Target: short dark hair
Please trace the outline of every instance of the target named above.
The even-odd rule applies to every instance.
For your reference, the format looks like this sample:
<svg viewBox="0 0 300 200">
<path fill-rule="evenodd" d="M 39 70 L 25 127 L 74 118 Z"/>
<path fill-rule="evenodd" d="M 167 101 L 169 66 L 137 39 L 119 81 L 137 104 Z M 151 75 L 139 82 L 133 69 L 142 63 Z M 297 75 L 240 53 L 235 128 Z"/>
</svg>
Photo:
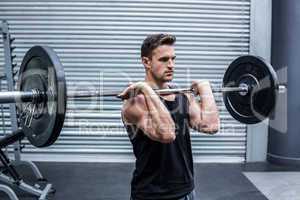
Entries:
<svg viewBox="0 0 300 200">
<path fill-rule="evenodd" d="M 141 57 L 149 57 L 149 59 L 152 55 L 153 50 L 162 45 L 173 45 L 176 41 L 176 37 L 172 35 L 168 34 L 153 34 L 148 36 L 147 36 L 143 43 L 141 47 Z"/>
</svg>

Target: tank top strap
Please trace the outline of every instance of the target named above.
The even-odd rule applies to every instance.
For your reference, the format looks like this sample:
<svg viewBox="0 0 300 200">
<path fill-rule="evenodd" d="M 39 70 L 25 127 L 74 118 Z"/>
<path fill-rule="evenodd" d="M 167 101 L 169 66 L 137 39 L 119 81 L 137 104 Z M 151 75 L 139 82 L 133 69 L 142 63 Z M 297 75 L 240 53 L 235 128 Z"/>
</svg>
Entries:
<svg viewBox="0 0 300 200">
<path fill-rule="evenodd" d="M 188 115 L 189 111 L 189 104 L 187 96 L 183 93 L 180 93 L 175 96 L 179 96 L 175 99 L 177 99 L 177 104 L 180 110 L 179 111 L 180 114 L 184 115 L 185 119 L 186 118 L 190 115 Z"/>
</svg>

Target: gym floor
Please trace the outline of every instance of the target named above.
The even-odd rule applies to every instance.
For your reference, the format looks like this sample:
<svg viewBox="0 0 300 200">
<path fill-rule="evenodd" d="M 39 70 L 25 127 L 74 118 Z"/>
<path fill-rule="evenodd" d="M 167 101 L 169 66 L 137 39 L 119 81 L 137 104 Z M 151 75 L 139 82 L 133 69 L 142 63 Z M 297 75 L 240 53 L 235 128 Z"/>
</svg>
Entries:
<svg viewBox="0 0 300 200">
<path fill-rule="evenodd" d="M 37 164 L 42 173 L 54 186 L 57 191 L 51 199 L 56 200 L 114 200 L 129 199 L 130 179 L 134 164 L 118 163 L 48 163 L 45 162 Z M 195 164 L 196 191 L 199 200 L 267 200 L 266 196 L 258 190 L 244 174 L 249 172 L 300 171 L 299 168 L 286 168 L 264 163 L 256 163 L 252 164 Z M 29 169 L 25 168 L 19 168 L 25 180 L 30 183 L 35 180 L 32 173 Z M 26 194 L 19 192 L 18 195 L 21 200 L 32 200 L 36 198 Z M 8 200 L 8 198 L 4 193 L 0 193 L 0 200 Z"/>
</svg>

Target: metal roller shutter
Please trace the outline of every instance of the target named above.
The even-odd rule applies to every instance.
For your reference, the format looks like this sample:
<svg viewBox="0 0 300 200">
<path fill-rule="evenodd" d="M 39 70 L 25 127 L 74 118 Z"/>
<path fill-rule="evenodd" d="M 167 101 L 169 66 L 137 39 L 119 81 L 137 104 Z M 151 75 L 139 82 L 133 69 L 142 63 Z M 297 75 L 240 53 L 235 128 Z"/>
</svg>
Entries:
<svg viewBox="0 0 300 200">
<path fill-rule="evenodd" d="M 182 86 L 186 86 L 194 79 L 209 79 L 215 86 L 220 86 L 225 69 L 232 60 L 238 56 L 249 53 L 250 21 L 250 0 L 148 0 L 92 0 L 88 1 L 70 0 L 54 0 L 50 1 L 26 0 L 1 0 L 0 5 L 0 18 L 9 21 L 11 35 L 16 38 L 15 42 L 17 59 L 19 66 L 26 51 L 33 45 L 49 45 L 57 52 L 65 68 L 66 77 L 69 91 L 85 87 L 89 90 L 98 89 L 119 89 L 125 86 L 130 81 L 143 80 L 144 70 L 139 59 L 139 52 L 141 43 L 147 34 L 160 32 L 176 34 L 177 38 L 176 52 L 177 56 L 175 82 Z M 54 146 L 44 149 L 33 148 L 29 145 L 23 150 L 25 154 L 40 160 L 69 160 L 67 159 L 102 161 L 112 160 L 119 161 L 126 161 L 133 160 L 132 149 L 121 121 L 120 116 L 121 102 L 112 98 L 100 99 L 68 101 L 68 110 L 66 122 L 61 136 Z M 239 162 L 245 160 L 246 142 L 246 126 L 234 121 L 224 107 L 221 95 L 216 95 L 217 102 L 220 109 L 222 127 L 218 134 L 211 136 L 192 132 L 193 151 L 196 163 L 209 161 L 220 162 Z M 9 113 L 5 112 L 5 121 L 7 132 L 9 129 Z M 3 49 L 0 48 L 0 63 L 3 63 Z"/>
</svg>

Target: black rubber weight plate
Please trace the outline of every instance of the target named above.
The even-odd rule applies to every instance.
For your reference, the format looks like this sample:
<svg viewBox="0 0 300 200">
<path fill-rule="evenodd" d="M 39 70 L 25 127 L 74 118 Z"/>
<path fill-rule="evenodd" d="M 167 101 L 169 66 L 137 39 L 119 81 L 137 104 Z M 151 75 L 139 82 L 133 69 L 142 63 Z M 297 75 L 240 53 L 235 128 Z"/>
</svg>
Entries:
<svg viewBox="0 0 300 200">
<path fill-rule="evenodd" d="M 32 145 L 39 147 L 46 147 L 51 145 L 56 141 L 59 136 L 64 123 L 66 108 L 66 84 L 63 66 L 61 64 L 55 52 L 51 48 L 44 46 L 33 46 L 26 54 L 22 62 L 19 73 L 18 90 L 21 91 L 30 91 L 33 89 L 38 89 L 43 92 L 47 93 L 47 99 L 45 102 L 38 104 L 34 111 L 31 125 L 29 126 L 25 124 L 26 117 L 28 114 L 30 104 L 23 104 L 19 105 L 21 118 L 20 123 L 26 136 Z"/>
<path fill-rule="evenodd" d="M 240 122 L 248 124 L 254 124 L 260 122 L 266 118 L 270 116 L 275 107 L 277 95 L 278 80 L 275 72 L 271 65 L 263 59 L 259 57 L 251 56 L 241 56 L 232 62 L 229 66 L 225 73 L 223 80 L 223 87 L 238 87 L 242 84 L 246 84 L 250 86 L 249 91 L 247 95 L 243 95 L 239 92 L 231 93 L 224 93 L 223 97 L 226 108 L 233 117 Z"/>
</svg>

